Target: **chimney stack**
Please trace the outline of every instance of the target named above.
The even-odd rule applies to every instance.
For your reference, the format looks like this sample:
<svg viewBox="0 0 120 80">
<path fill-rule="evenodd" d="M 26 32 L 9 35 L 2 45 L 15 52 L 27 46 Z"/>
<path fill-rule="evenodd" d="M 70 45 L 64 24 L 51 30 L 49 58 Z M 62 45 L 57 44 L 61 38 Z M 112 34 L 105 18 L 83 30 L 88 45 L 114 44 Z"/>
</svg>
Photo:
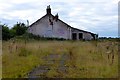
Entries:
<svg viewBox="0 0 120 80">
<path fill-rule="evenodd" d="M 46 9 L 47 13 L 47 14 L 51 14 L 51 10 L 50 5 L 46 7 L 48 8 Z"/>
</svg>

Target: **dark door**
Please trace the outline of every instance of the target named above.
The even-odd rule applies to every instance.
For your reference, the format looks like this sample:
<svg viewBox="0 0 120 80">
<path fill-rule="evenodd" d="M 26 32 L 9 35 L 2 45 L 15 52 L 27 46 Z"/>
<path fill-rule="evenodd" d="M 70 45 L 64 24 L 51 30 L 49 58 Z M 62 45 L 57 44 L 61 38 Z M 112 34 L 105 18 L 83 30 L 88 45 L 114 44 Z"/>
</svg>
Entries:
<svg viewBox="0 0 120 80">
<path fill-rule="evenodd" d="M 77 40 L 77 33 L 72 33 L 72 40 Z"/>
<path fill-rule="evenodd" d="M 83 39 L 83 33 L 79 33 L 79 39 Z"/>
</svg>

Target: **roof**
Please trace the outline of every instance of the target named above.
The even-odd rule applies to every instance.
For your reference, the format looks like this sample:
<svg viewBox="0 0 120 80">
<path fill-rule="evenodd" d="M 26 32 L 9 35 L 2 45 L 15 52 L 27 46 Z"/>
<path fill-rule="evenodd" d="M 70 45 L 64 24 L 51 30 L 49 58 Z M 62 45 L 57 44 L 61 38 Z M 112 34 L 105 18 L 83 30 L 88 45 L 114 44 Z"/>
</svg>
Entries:
<svg viewBox="0 0 120 80">
<path fill-rule="evenodd" d="M 66 23 L 59 19 L 61 22 L 65 24 L 69 27 L 76 30 L 88 33 L 95 34 L 84 30 L 83 30 L 76 28 L 72 27 Z"/>
<path fill-rule="evenodd" d="M 30 27 L 35 24 L 39 21 L 46 16 L 47 16 L 47 14 L 45 15 L 33 23 L 28 27 Z"/>
<path fill-rule="evenodd" d="M 87 33 L 93 34 L 96 35 L 94 33 L 83 30 L 76 28 L 72 27 L 66 23 L 59 19 L 58 20 L 60 21 L 64 24 L 73 29 Z M 55 17 L 55 16 L 51 14 L 47 14 L 45 15 L 33 23 L 28 27 L 30 27 L 35 24 L 39 21 L 46 16 L 50 15 L 54 17 Z"/>
</svg>

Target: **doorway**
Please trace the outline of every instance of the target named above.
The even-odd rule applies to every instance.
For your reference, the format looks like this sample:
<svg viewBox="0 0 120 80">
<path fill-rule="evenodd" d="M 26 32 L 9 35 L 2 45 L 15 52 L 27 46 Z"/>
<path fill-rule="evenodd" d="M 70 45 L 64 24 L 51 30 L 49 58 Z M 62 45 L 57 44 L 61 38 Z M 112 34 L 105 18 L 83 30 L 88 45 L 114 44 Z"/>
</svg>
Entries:
<svg viewBox="0 0 120 80">
<path fill-rule="evenodd" d="M 79 39 L 83 39 L 83 33 L 79 33 Z"/>
<path fill-rule="evenodd" d="M 77 40 L 77 33 L 72 33 L 72 40 Z"/>
</svg>

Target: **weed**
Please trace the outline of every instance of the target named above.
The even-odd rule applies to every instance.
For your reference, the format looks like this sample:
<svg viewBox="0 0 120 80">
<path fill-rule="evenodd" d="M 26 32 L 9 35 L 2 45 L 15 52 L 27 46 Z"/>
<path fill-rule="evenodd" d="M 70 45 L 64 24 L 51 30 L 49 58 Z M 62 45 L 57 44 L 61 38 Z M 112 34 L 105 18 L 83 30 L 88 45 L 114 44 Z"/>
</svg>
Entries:
<svg viewBox="0 0 120 80">
<path fill-rule="evenodd" d="M 26 57 L 30 55 L 31 53 L 29 49 L 28 51 L 25 47 L 21 47 L 23 48 L 20 48 L 20 53 L 19 51 L 18 56 L 22 56 Z"/>
</svg>

